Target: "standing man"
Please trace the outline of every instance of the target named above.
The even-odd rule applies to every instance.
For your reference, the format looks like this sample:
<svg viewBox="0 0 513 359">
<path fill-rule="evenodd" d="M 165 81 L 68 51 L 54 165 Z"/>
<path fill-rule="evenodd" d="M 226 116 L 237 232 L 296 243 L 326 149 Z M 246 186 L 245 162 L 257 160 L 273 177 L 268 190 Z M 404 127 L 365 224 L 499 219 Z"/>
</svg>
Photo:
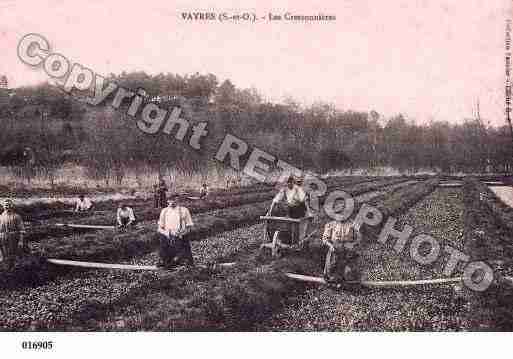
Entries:
<svg viewBox="0 0 513 359">
<path fill-rule="evenodd" d="M 205 183 L 204 182 L 200 190 L 200 199 L 203 199 L 207 197 L 209 193 L 209 188 L 207 184 Z"/>
<path fill-rule="evenodd" d="M 158 200 L 159 208 L 164 208 L 166 205 L 166 200 L 168 188 L 167 189 L 165 181 L 161 178 L 159 181 L 158 188 Z"/>
<path fill-rule="evenodd" d="M 302 174 L 299 178 L 298 176 L 296 183 L 301 190 L 304 194 L 305 198 L 306 214 L 309 215 L 313 214 L 312 213 L 310 205 L 310 193 L 305 190 L 303 186 L 304 184 L 304 177 Z"/>
<path fill-rule="evenodd" d="M 270 207 L 267 213 L 268 217 L 271 215 L 275 205 L 281 201 L 286 200 L 287 205 L 288 209 L 288 216 L 292 218 L 304 218 L 307 212 L 306 201 L 306 194 L 302 188 L 295 184 L 295 180 L 293 176 L 290 176 L 287 181 L 287 185 L 284 189 L 283 187 L 274 198 Z"/>
<path fill-rule="evenodd" d="M 158 184 L 155 183 L 153 186 L 153 190 L 154 206 L 156 208 L 161 208 L 160 205 L 158 188 Z"/>
<path fill-rule="evenodd" d="M 324 276 L 327 282 L 340 282 L 344 280 L 344 276 L 350 260 L 354 255 L 354 248 L 359 240 L 359 232 L 352 222 L 348 220 L 346 221 L 332 221 L 326 224 L 324 228 L 324 232 L 322 238 L 322 242 L 328 249 L 325 260 L 324 269 Z"/>
<path fill-rule="evenodd" d="M 161 262 L 157 265 L 168 268 L 183 262 L 189 265 L 193 265 L 193 257 L 190 242 L 186 235 L 190 230 L 193 225 L 192 217 L 188 209 L 178 204 L 178 196 L 174 195 L 168 202 L 168 206 L 162 210 L 159 218 L 158 227 L 160 246 L 160 254 Z"/>
<path fill-rule="evenodd" d="M 13 202 L 10 200 L 5 200 L 3 204 L 4 211 L 0 216 L 0 247 L 3 260 L 7 269 L 11 269 L 14 265 L 18 253 L 20 239 L 21 240 L 24 251 L 28 251 L 28 245 L 25 235 L 25 230 L 22 218 L 15 211 Z"/>
<path fill-rule="evenodd" d="M 75 212 L 83 211 L 87 211 L 91 209 L 93 205 L 92 201 L 87 197 L 86 197 L 82 194 L 80 194 L 78 199 L 76 203 Z"/>
<path fill-rule="evenodd" d="M 117 219 L 118 227 L 121 228 L 127 228 L 132 226 L 136 224 L 136 219 L 134 214 L 133 209 L 126 204 L 120 204 L 117 210 Z"/>
</svg>

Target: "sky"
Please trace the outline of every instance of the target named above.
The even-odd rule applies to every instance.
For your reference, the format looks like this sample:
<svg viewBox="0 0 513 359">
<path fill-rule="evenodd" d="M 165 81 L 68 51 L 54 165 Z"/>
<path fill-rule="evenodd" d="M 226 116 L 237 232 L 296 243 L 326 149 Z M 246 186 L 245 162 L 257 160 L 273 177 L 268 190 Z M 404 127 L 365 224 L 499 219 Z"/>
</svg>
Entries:
<svg viewBox="0 0 513 359">
<path fill-rule="evenodd" d="M 342 110 L 375 111 L 385 116 L 401 113 L 409 118 L 422 123 L 433 119 L 458 123 L 472 116 L 478 98 L 482 117 L 493 125 L 504 125 L 504 55 L 506 19 L 512 19 L 511 0 L 390 0 L 286 1 L 274 0 L 246 1 L 242 8 L 239 1 L 103 1 L 92 0 L 82 3 L 58 0 L 0 0 L 0 74 L 6 74 L 13 88 L 48 80 L 43 70 L 30 68 L 18 59 L 16 52 L 18 42 L 26 33 L 39 33 L 49 40 L 52 50 L 101 74 L 140 70 L 153 74 L 170 72 L 179 74 L 214 73 L 221 81 L 229 79 L 240 88 L 255 87 L 267 100 L 278 101 L 292 97 L 306 104 L 320 101 L 332 103 Z M 336 21 L 322 22 L 259 21 L 255 22 L 183 21 L 181 12 L 249 13 L 262 17 L 269 14 L 336 15 Z"/>
</svg>

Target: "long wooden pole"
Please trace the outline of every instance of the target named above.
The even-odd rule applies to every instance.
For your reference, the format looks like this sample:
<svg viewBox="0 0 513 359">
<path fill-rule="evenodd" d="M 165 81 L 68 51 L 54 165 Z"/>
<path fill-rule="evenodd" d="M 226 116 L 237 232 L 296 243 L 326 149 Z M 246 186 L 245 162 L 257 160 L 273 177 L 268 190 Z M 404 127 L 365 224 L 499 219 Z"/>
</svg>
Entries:
<svg viewBox="0 0 513 359">
<path fill-rule="evenodd" d="M 56 265 L 70 266 L 77 267 L 87 268 L 104 269 L 110 269 L 133 270 L 151 270 L 149 271 L 163 270 L 157 266 L 141 265 L 121 264 L 117 264 L 94 262 L 76 261 L 72 260 L 52 259 L 47 259 L 47 262 Z M 216 263 L 212 266 L 223 267 L 231 267 L 237 264 L 234 262 L 230 262 L 226 263 Z M 200 264 L 196 267 L 205 268 L 209 267 L 205 265 Z"/>
<path fill-rule="evenodd" d="M 78 228 L 91 229 L 116 229 L 116 226 L 100 225 L 93 225 L 77 224 L 73 224 L 57 223 L 59 224 L 55 224 L 55 226 L 62 227 Z"/>
<path fill-rule="evenodd" d="M 348 281 L 347 284 L 358 284 L 367 287 L 402 287 L 423 285 L 438 284 L 444 284 L 457 283 L 463 281 L 462 277 L 456 277 L 452 278 L 442 278 L 422 280 L 414 280 L 392 281 Z M 296 280 L 321 284 L 327 284 L 324 278 L 320 277 L 310 276 L 292 273 L 284 273 L 289 278 Z"/>
</svg>

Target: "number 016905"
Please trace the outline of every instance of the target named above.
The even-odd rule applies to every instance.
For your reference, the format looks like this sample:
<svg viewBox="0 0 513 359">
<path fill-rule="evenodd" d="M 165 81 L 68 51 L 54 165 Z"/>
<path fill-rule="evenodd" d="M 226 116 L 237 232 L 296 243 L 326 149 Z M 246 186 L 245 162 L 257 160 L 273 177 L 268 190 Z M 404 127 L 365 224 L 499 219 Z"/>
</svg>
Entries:
<svg viewBox="0 0 513 359">
<path fill-rule="evenodd" d="M 23 349 L 32 350 L 51 350 L 53 347 L 53 341 L 23 341 L 22 343 L 22 347 Z"/>
</svg>

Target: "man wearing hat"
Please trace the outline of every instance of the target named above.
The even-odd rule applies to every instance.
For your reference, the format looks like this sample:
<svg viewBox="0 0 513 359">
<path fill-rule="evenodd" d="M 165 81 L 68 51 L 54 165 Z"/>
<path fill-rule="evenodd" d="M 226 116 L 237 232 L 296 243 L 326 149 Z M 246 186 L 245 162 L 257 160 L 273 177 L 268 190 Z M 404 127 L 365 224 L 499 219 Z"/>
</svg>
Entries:
<svg viewBox="0 0 513 359">
<path fill-rule="evenodd" d="M 161 261 L 158 266 L 167 267 L 171 267 L 180 263 L 184 262 L 189 265 L 193 265 L 193 257 L 190 242 L 186 235 L 190 230 L 193 225 L 192 218 L 188 208 L 178 205 L 179 197 L 175 195 L 168 200 L 168 206 L 161 211 L 158 224 L 158 228 L 160 244 L 160 255 Z"/>
<path fill-rule="evenodd" d="M 16 213 L 14 209 L 14 203 L 10 200 L 5 200 L 2 204 L 4 210 L 0 217 L 0 248 L 4 263 L 9 270 L 14 266 L 16 258 L 18 254 L 18 248 L 20 239 L 21 239 L 24 251 L 28 251 L 28 245 L 24 235 L 25 231 L 24 225 L 21 216 Z"/>
<path fill-rule="evenodd" d="M 276 204 L 284 200 L 286 201 L 288 210 L 288 216 L 292 218 L 304 218 L 307 212 L 306 199 L 306 193 L 301 187 L 297 185 L 294 177 L 290 176 L 287 181 L 287 186 L 281 189 L 272 201 L 271 207 L 270 207 L 266 215 L 270 216 Z"/>
</svg>

